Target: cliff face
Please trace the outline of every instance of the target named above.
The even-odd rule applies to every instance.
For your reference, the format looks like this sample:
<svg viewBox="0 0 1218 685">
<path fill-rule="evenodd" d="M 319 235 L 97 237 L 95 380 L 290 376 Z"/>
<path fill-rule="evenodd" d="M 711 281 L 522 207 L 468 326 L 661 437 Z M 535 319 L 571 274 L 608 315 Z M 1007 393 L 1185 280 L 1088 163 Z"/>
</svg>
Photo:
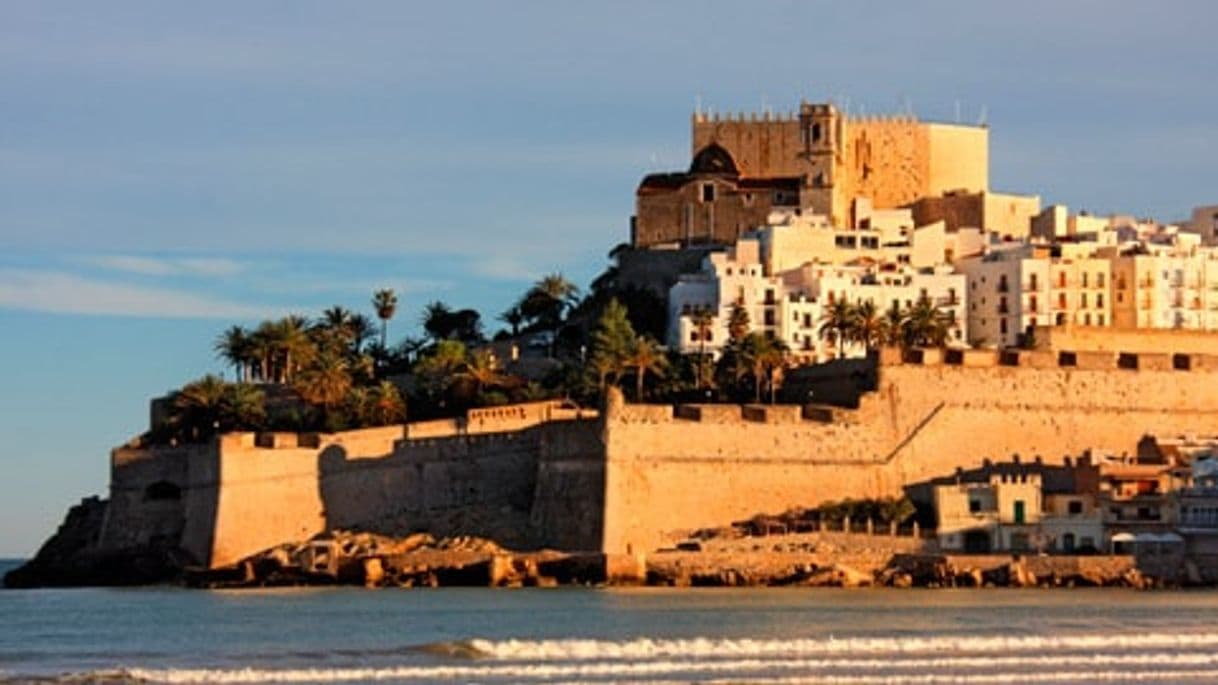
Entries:
<svg viewBox="0 0 1218 685">
<path fill-rule="evenodd" d="M 166 581 L 176 576 L 181 567 L 181 560 L 171 545 L 144 545 L 124 549 L 103 547 L 99 544 L 109 502 L 92 496 L 72 507 L 57 531 L 44 544 L 32 560 L 5 575 L 4 586 L 11 588 L 96 585 L 140 585 Z"/>
</svg>

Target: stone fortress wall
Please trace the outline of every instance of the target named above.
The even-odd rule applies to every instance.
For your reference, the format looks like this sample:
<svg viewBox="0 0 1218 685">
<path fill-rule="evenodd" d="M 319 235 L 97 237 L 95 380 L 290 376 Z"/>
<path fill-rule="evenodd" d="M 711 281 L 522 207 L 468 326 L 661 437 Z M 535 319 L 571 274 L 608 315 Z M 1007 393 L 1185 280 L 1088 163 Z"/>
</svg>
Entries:
<svg viewBox="0 0 1218 685">
<path fill-rule="evenodd" d="M 557 403 L 543 402 L 470 411 L 464 419 L 423 422 L 331 434 L 237 433 L 224 435 L 209 444 L 177 447 L 121 447 L 112 452 L 111 503 L 100 546 L 122 548 L 166 542 L 182 548 L 200 565 L 223 566 L 282 542 L 302 540 L 331 529 L 369 529 L 402 534 L 425 529 L 439 535 L 476 534 L 523 546 L 599 549 L 600 512 L 596 505 L 604 485 L 600 427 L 595 411 L 567 409 Z"/>
<path fill-rule="evenodd" d="M 330 435 L 233 434 L 207 446 L 114 450 L 111 509 L 102 544 L 117 547 L 180 534 L 181 546 L 200 562 L 219 567 L 286 540 L 300 540 L 327 529 L 359 527 L 398 533 L 427 528 L 435 534 L 474 534 L 500 538 L 508 544 L 639 553 L 668 544 L 694 529 L 841 498 L 898 495 L 908 486 L 979 464 L 983 458 L 1037 457 L 1053 464 L 1092 448 L 1117 453 L 1132 451 L 1142 435 L 1218 434 L 1218 356 L 1100 352 L 1016 352 L 924 350 L 903 357 L 888 350 L 880 357 L 878 390 L 861 396 L 858 410 L 821 406 L 633 405 L 611 398 L 602 417 L 543 403 L 472 412 L 464 420 L 420 423 Z M 181 489 L 181 497 L 148 497 L 162 481 Z"/>
<path fill-rule="evenodd" d="M 953 191 L 977 193 L 989 190 L 988 127 L 923 121 L 909 115 L 879 116 L 847 116 L 832 106 L 802 104 L 800 113 L 738 113 L 716 114 L 695 113 L 691 121 L 692 154 L 715 142 L 730 153 L 745 177 L 805 177 L 813 190 L 824 188 L 824 197 L 814 195 L 813 210 L 829 215 L 837 225 L 848 225 L 850 202 L 857 197 L 868 197 L 877 208 L 894 208 Z M 807 128 L 818 124 L 825 145 L 819 147 L 813 142 Z"/>
</svg>

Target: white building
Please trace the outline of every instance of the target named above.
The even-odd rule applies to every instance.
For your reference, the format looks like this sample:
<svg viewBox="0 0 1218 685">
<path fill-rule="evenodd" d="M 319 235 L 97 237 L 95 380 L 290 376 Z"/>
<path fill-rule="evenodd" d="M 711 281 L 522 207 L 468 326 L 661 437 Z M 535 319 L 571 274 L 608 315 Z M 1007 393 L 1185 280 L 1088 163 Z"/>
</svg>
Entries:
<svg viewBox="0 0 1218 685">
<path fill-rule="evenodd" d="M 699 273 L 682 276 L 670 291 L 668 345 L 685 353 L 705 352 L 718 355 L 728 340 L 728 321 L 733 306 L 740 305 L 748 316 L 750 329 L 784 341 L 796 359 L 805 362 L 823 361 L 837 356 L 837 347 L 820 336 L 826 307 L 842 300 L 852 304 L 871 301 L 880 312 L 894 306 L 905 309 L 925 299 L 955 318 L 956 324 L 949 333 L 949 340 L 963 345 L 966 335 L 966 286 L 964 277 L 943 264 L 918 268 L 910 264 L 913 246 L 907 243 L 872 244 L 871 239 L 880 240 L 884 231 L 899 237 L 899 224 L 882 229 L 832 229 L 819 218 L 790 215 L 779 217 L 783 222 L 749 233 L 724 252 L 708 254 Z M 704 309 L 713 315 L 713 323 L 704 337 L 690 316 Z M 858 346 L 842 349 L 847 356 L 860 356 L 866 351 Z M 942 223 L 930 231 L 938 231 L 937 248 L 942 255 Z M 855 239 L 849 246 L 842 236 Z M 923 245 L 936 244 L 934 237 Z"/>
</svg>

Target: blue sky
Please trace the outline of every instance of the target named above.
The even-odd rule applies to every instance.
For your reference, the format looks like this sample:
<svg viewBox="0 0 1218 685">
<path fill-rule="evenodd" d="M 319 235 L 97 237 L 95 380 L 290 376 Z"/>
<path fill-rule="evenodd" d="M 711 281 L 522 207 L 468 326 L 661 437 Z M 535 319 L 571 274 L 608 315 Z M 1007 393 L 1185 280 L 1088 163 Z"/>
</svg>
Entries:
<svg viewBox="0 0 1218 685">
<path fill-rule="evenodd" d="M 992 186 L 1092 210 L 1181 219 L 1192 206 L 1218 201 L 1218 92 L 1216 88 L 1218 4 L 1089 2 L 959 3 L 655 2 L 569 3 L 76 2 L 7 2 L 0 7 L 0 408 L 0 556 L 30 555 L 78 497 L 106 491 L 108 449 L 145 428 L 148 398 L 221 366 L 210 345 L 225 325 L 289 311 L 314 312 L 333 303 L 366 309 L 371 290 L 390 286 L 402 293 L 402 311 L 390 327 L 395 338 L 414 331 L 421 306 L 433 299 L 479 308 L 491 319 L 536 278 L 555 269 L 584 284 L 603 266 L 608 249 L 627 238 L 634 185 L 646 171 L 685 167 L 688 159 L 688 118 L 696 98 L 720 111 L 794 107 L 799 99 L 848 101 L 852 111 L 885 112 L 910 104 L 924 118 L 975 120 L 984 109 L 991 128 Z"/>
</svg>

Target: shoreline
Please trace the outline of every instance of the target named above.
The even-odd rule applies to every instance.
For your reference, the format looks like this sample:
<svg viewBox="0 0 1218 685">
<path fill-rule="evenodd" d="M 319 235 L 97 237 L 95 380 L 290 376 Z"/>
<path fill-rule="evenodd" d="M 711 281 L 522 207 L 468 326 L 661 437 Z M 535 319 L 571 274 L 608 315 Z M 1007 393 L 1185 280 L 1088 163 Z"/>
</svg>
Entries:
<svg viewBox="0 0 1218 685">
<path fill-rule="evenodd" d="M 326 586 L 361 586 L 370 588 L 619 586 L 686 587 L 999 588 L 1126 587 L 1136 589 L 1218 586 L 1204 578 L 1189 560 L 1139 557 L 1130 555 L 958 554 L 939 552 L 930 541 L 914 536 L 824 531 L 762 535 L 701 534 L 647 554 L 613 554 L 545 549 L 532 551 L 507 549 L 488 539 L 466 536 L 439 539 L 422 532 L 398 538 L 362 532 L 335 531 L 304 541 L 277 545 L 224 568 L 201 568 L 177 561 L 172 550 L 135 549 L 93 556 L 41 554 L 6 573 L 3 584 L 9 588 L 177 585 L 192 588 L 225 589 Z"/>
</svg>

